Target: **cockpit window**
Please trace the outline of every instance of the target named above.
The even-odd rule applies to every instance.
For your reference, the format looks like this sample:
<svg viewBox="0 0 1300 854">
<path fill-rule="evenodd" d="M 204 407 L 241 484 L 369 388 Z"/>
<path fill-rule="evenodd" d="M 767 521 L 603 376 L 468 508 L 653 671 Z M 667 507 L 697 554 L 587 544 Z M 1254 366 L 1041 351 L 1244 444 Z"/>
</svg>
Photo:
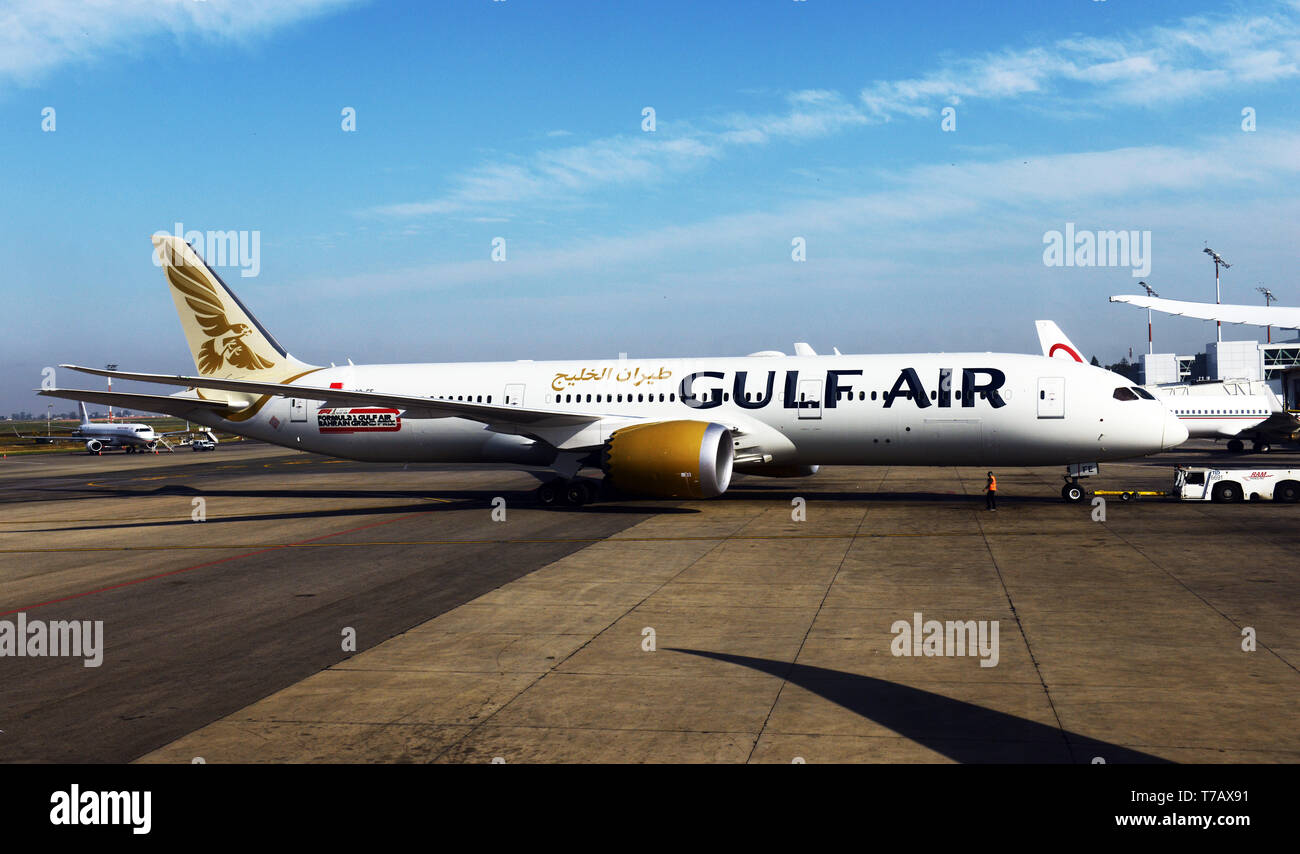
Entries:
<svg viewBox="0 0 1300 854">
<path fill-rule="evenodd" d="M 1114 399 L 1122 401 L 1132 401 L 1140 399 L 1131 389 L 1124 387 L 1117 387 L 1113 394 Z"/>
<path fill-rule="evenodd" d="M 1154 396 L 1144 389 L 1139 387 L 1133 387 L 1132 390 L 1141 398 L 1149 400 L 1155 400 Z"/>
</svg>

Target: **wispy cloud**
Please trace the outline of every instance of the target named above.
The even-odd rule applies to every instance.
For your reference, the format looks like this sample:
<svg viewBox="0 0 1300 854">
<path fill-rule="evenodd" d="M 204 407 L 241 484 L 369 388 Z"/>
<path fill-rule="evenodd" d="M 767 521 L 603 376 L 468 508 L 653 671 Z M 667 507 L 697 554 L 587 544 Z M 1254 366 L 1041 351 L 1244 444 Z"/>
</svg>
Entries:
<svg viewBox="0 0 1300 854">
<path fill-rule="evenodd" d="M 1300 6 L 1292 2 L 1272 6 L 1271 10 L 1231 15 L 1189 17 L 1172 26 L 1156 26 L 1124 36 L 1059 39 L 1047 47 L 1011 48 L 952 60 L 939 68 L 915 78 L 875 82 L 861 90 L 860 100 L 869 115 L 878 120 L 932 115 L 939 105 L 970 99 L 1036 98 L 1048 103 L 1057 100 L 1130 105 L 1147 105 L 1204 95 L 1239 85 L 1277 82 L 1300 76 Z"/>
<path fill-rule="evenodd" d="M 812 89 L 787 93 L 783 110 L 766 113 L 734 112 L 699 122 L 662 123 L 658 132 L 616 136 L 481 164 L 450 179 L 450 189 L 434 198 L 369 207 L 363 214 L 398 218 L 478 214 L 508 218 L 518 205 L 540 201 L 565 204 L 601 191 L 631 184 L 654 184 L 720 160 L 733 150 L 781 141 L 799 142 L 832 136 L 853 128 L 908 117 L 919 118 L 935 114 L 940 106 L 976 99 L 997 100 L 1026 99 L 1057 116 L 1097 105 L 1153 105 L 1237 86 L 1283 81 L 1300 75 L 1300 0 L 1293 0 L 1261 12 L 1187 18 L 1172 26 L 1156 26 L 1124 36 L 1063 38 L 1046 47 L 1010 48 L 950 61 L 920 77 L 871 83 L 853 101 L 832 90 Z M 1056 185 L 1049 175 L 1044 187 Z"/>
<path fill-rule="evenodd" d="M 1164 211 L 1182 211 L 1173 200 L 1202 198 L 1228 185 L 1243 199 L 1262 197 L 1300 177 L 1300 131 L 1278 131 L 1267 136 L 1233 133 L 1178 147 L 1157 145 L 1054 154 L 1025 160 L 1019 157 L 921 165 L 883 176 L 887 188 L 873 193 L 803 201 L 768 211 L 728 215 L 530 252 L 515 252 L 508 263 L 496 264 L 483 260 L 445 263 L 404 270 L 312 281 L 321 295 L 437 288 L 487 287 L 515 291 L 530 282 L 550 283 L 583 273 L 642 276 L 645 269 L 692 268 L 699 257 L 717 252 L 730 259 L 766 257 L 787 265 L 791 237 L 804 236 L 818 256 L 851 259 L 859 272 L 919 254 L 932 259 L 936 253 L 1012 249 L 1037 257 L 1044 228 L 1060 228 L 1065 217 L 1083 222 L 1100 215 L 1099 227 L 1156 229 L 1176 226 L 1181 215 L 1162 216 L 1161 221 L 1117 219 L 1140 206 L 1165 205 Z"/>
<path fill-rule="evenodd" d="M 69 63 L 90 62 L 110 54 L 141 50 L 140 45 L 152 37 L 173 40 L 243 41 L 264 36 L 276 28 L 356 2 L 356 0 L 280 0 L 272 4 L 253 0 L 95 0 L 16 0 L 0 5 L 0 83 L 32 84 L 54 69 Z"/>
<path fill-rule="evenodd" d="M 646 184 L 687 171 L 724 155 L 728 148 L 763 144 L 776 140 L 798 141 L 829 135 L 849 126 L 868 122 L 858 107 L 833 91 L 807 90 L 788 93 L 786 111 L 762 115 L 734 113 L 710 123 L 716 127 L 701 128 L 661 123 L 656 131 L 614 136 L 583 144 L 543 150 L 529 156 L 482 164 L 453 179 L 453 188 L 433 199 L 372 207 L 365 214 L 402 217 L 460 213 L 538 200 L 572 200 L 591 192 L 629 184 Z"/>
</svg>

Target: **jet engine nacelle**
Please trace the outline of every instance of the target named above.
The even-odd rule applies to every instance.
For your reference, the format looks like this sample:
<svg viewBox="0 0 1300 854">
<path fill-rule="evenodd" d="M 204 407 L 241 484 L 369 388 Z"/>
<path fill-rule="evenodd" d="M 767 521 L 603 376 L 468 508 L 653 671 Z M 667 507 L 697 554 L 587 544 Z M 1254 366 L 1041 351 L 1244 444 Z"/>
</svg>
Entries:
<svg viewBox="0 0 1300 854">
<path fill-rule="evenodd" d="M 730 482 L 734 460 L 733 440 L 728 428 L 716 423 L 682 420 L 633 425 L 616 430 L 606 444 L 602 457 L 602 467 L 611 485 L 622 492 L 666 498 L 713 498 L 725 492 Z"/>
<path fill-rule="evenodd" d="M 86 449 L 89 454 L 99 454 L 103 448 L 103 444 L 98 440 L 92 439 L 86 442 Z"/>
</svg>

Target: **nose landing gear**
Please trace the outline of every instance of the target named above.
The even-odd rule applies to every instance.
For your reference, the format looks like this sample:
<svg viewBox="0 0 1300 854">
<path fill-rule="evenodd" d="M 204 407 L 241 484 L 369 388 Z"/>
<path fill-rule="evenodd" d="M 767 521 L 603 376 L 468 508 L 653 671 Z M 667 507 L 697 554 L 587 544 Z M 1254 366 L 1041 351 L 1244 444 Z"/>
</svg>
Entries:
<svg viewBox="0 0 1300 854">
<path fill-rule="evenodd" d="M 1083 501 L 1086 496 L 1086 490 L 1075 480 L 1066 484 L 1061 491 L 1062 498 L 1069 503 L 1079 503 Z"/>
</svg>

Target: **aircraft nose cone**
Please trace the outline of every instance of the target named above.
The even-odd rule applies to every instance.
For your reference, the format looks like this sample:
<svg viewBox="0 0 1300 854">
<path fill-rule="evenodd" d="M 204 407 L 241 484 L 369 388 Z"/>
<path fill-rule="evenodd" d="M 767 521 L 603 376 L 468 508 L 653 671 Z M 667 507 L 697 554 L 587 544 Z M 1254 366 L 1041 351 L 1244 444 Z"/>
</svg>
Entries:
<svg viewBox="0 0 1300 854">
<path fill-rule="evenodd" d="M 1175 448 L 1188 440 L 1189 433 L 1187 428 L 1173 412 L 1166 411 L 1164 422 L 1162 449 L 1169 449 Z"/>
</svg>

